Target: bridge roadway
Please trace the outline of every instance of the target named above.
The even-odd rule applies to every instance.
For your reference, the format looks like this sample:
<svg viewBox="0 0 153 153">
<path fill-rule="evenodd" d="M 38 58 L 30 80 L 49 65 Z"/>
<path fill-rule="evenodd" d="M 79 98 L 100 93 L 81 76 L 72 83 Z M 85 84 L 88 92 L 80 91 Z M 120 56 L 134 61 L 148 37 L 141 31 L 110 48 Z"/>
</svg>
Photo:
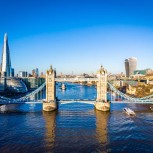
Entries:
<svg viewBox="0 0 153 153">
<path fill-rule="evenodd" d="M 90 99 L 92 100 L 88 99 L 90 100 L 82 99 L 66 99 L 64 100 L 59 100 L 58 102 L 62 104 L 71 103 L 75 102 L 82 103 L 93 104 L 97 101 L 94 99 Z M 122 103 L 121 104 L 123 103 L 132 104 L 153 104 L 153 100 L 138 101 L 130 101 L 124 100 L 126 101 L 110 101 L 110 103 L 115 103 L 113 104 L 117 103 L 116 104 Z"/>
<path fill-rule="evenodd" d="M 60 104 L 62 104 L 75 103 L 73 102 L 79 103 L 92 104 L 93 106 L 96 101 L 95 99 L 62 99 L 64 100 L 60 100 L 56 101 Z M 18 102 L 12 101 L 0 101 L 0 105 L 15 104 L 38 104 L 43 102 L 43 100 L 39 100 L 35 101 L 22 101 Z M 121 103 L 120 104 L 124 103 L 131 104 L 153 104 L 153 100 L 136 101 L 130 101 L 124 100 L 126 101 L 111 101 L 111 103 L 117 104 Z"/>
<path fill-rule="evenodd" d="M 97 100 L 91 99 L 92 100 L 84 99 L 64 99 L 62 100 L 57 100 L 58 103 L 63 104 L 71 103 L 76 102 L 81 103 L 94 104 L 94 102 Z M 30 102 L 24 101 L 19 101 L 21 102 L 13 101 L 0 101 L 0 105 L 15 104 L 34 104 L 41 103 L 44 101 L 42 100 L 39 100 L 35 101 L 28 101 Z"/>
<path fill-rule="evenodd" d="M 58 82 L 79 82 L 92 81 L 98 81 L 98 78 L 55 78 L 55 81 Z"/>
<path fill-rule="evenodd" d="M 58 100 L 58 103 L 62 104 L 75 103 L 73 102 L 77 103 L 75 102 L 79 103 L 92 104 L 93 106 L 96 101 L 95 99 L 64 99 L 62 100 Z"/>
</svg>

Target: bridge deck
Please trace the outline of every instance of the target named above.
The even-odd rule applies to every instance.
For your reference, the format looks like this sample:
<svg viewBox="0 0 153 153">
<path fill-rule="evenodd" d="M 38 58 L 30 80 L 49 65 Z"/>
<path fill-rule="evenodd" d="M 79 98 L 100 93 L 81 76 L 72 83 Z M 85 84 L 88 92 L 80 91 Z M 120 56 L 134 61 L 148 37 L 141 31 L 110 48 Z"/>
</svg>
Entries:
<svg viewBox="0 0 153 153">
<path fill-rule="evenodd" d="M 96 100 L 92 100 L 80 99 L 81 100 L 77 99 L 66 99 L 64 100 L 58 100 L 57 102 L 61 104 L 76 103 L 80 103 L 93 104 L 97 101 Z M 125 104 L 123 103 L 127 104 L 125 103 L 130 104 L 153 104 L 153 101 L 132 101 L 134 102 L 130 101 L 111 101 L 111 103 L 116 104 Z M 42 101 L 36 101 L 22 102 L 24 101 L 20 102 L 2 102 L 1 100 L 0 105 L 17 104 L 39 104 L 43 103 L 43 99 Z"/>
<path fill-rule="evenodd" d="M 89 101 L 83 100 L 85 101 L 73 100 L 66 101 L 64 100 L 65 101 L 62 100 L 57 102 L 61 104 L 75 103 L 81 103 L 90 104 L 94 105 L 95 101 L 91 101 L 93 100 Z"/>
</svg>

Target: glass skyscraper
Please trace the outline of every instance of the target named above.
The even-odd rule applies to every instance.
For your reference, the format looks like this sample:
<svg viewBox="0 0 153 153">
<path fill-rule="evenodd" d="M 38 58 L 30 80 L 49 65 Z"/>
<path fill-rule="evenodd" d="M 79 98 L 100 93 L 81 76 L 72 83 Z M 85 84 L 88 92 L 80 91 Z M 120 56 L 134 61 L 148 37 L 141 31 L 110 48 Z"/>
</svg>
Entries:
<svg viewBox="0 0 153 153">
<path fill-rule="evenodd" d="M 6 33 L 5 32 L 4 38 L 4 42 L 2 54 L 2 59 L 1 68 L 1 72 L 3 76 L 10 77 L 11 75 L 11 61 L 9 48 L 8 41 L 8 37 Z"/>
<path fill-rule="evenodd" d="M 137 67 L 137 58 L 133 57 L 126 59 L 125 60 L 125 65 L 126 77 L 130 77 L 130 74 L 131 76 L 136 69 Z"/>
</svg>

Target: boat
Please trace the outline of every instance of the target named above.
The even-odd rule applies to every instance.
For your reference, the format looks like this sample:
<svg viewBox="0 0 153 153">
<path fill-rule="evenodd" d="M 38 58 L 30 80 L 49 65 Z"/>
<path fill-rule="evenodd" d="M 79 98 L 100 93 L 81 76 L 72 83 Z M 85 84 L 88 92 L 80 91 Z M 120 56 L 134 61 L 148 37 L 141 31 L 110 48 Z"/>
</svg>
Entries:
<svg viewBox="0 0 153 153">
<path fill-rule="evenodd" d="M 63 90 L 67 89 L 66 88 L 65 84 L 62 84 L 61 89 Z"/>
<path fill-rule="evenodd" d="M 126 114 L 134 116 L 136 116 L 135 112 L 131 109 L 126 107 L 122 110 L 126 113 Z"/>
</svg>

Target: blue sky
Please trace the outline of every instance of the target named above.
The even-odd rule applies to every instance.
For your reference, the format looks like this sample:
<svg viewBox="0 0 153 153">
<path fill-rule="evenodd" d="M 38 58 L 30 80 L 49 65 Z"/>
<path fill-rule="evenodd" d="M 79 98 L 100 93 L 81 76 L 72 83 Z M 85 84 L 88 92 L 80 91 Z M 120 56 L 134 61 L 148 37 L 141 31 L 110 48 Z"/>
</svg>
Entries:
<svg viewBox="0 0 153 153">
<path fill-rule="evenodd" d="M 0 49 L 3 45 L 3 37 L 5 32 L 8 33 L 12 64 L 16 73 L 21 70 L 25 70 L 29 72 L 34 68 L 38 67 L 40 71 L 45 72 L 49 67 L 51 63 L 58 73 L 72 73 L 77 74 L 85 72 L 88 73 L 95 73 L 101 64 L 111 73 L 116 73 L 125 72 L 124 63 L 125 58 L 132 57 L 138 57 L 138 69 L 153 68 L 153 62 L 152 58 L 153 48 L 153 1 L 149 0 L 36 0 L 6 0 L 0 2 Z"/>
</svg>

